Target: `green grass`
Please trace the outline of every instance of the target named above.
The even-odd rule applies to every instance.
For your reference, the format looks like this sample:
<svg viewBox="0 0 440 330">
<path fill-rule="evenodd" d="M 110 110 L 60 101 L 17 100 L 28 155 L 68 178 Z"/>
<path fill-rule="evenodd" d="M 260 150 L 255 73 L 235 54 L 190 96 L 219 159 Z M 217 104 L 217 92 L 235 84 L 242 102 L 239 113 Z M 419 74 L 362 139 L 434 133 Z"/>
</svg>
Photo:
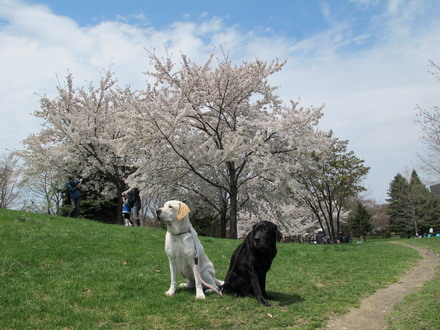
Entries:
<svg viewBox="0 0 440 330">
<path fill-rule="evenodd" d="M 223 328 L 261 329 L 290 327 L 304 329 L 311 329 L 325 325 L 326 320 L 332 313 L 343 313 L 379 288 L 385 287 L 394 281 L 419 258 L 416 250 L 382 241 L 372 241 L 365 244 L 335 245 L 279 244 L 277 256 L 267 278 L 267 291 L 275 298 L 271 307 L 263 307 L 253 298 L 220 297 L 210 293 L 205 300 L 195 300 L 195 292 L 182 289 L 173 297 L 164 296 L 169 284 L 169 272 L 167 258 L 163 248 L 165 232 L 161 229 L 135 228 L 104 224 L 92 221 L 0 210 L 0 329 L 97 329 L 128 328 L 132 329 Z M 202 244 L 215 266 L 218 278 L 223 279 L 229 266 L 230 256 L 241 241 L 201 237 Z"/>
<path fill-rule="evenodd" d="M 388 316 L 390 329 L 440 329 L 440 323 L 440 269 L 438 269 L 438 275 L 436 279 L 427 283 L 419 292 L 405 297 L 404 301 L 396 306 L 396 311 Z M 440 238 L 435 237 L 433 238 L 413 239 L 408 241 L 408 243 L 430 249 L 434 251 L 440 255 Z"/>
</svg>

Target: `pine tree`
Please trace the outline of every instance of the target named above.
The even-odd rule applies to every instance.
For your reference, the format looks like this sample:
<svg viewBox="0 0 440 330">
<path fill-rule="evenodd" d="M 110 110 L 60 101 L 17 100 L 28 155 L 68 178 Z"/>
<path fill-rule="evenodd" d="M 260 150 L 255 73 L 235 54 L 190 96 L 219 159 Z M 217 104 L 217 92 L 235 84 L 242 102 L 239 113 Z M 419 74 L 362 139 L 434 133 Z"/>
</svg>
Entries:
<svg viewBox="0 0 440 330">
<path fill-rule="evenodd" d="M 389 216 L 389 229 L 391 233 L 397 234 L 403 237 L 411 234 L 413 230 L 411 219 L 411 211 L 410 213 L 408 205 L 410 205 L 409 198 L 409 190 L 410 192 L 409 184 L 405 178 L 401 174 L 397 174 L 394 178 L 390 185 L 389 192 L 388 190 L 389 199 L 386 200 L 389 202 L 387 213 Z"/>
<path fill-rule="evenodd" d="M 415 170 L 413 169 L 409 182 L 400 174 L 396 175 L 394 179 L 390 184 L 390 188 L 388 193 L 390 197 L 388 200 L 389 204 L 387 212 L 389 216 L 389 230 L 403 237 L 425 233 L 432 227 L 435 228 L 440 228 L 440 200 L 435 196 L 424 186 Z"/>
<path fill-rule="evenodd" d="M 423 185 L 416 171 L 413 169 L 410 180 L 409 185 L 410 190 L 409 195 L 410 208 L 415 234 L 418 235 L 420 227 L 426 220 L 427 212 L 428 210 L 427 205 L 429 202 L 430 197 L 430 193 L 428 189 Z"/>
<path fill-rule="evenodd" d="M 414 202 L 414 215 L 418 230 L 417 234 L 427 233 L 430 227 L 436 228 L 440 228 L 440 200 L 435 196 L 424 186 L 415 170 L 414 169 L 411 176 L 410 185 L 412 198 Z"/>
<path fill-rule="evenodd" d="M 358 202 L 354 214 L 350 218 L 350 226 L 352 231 L 354 235 L 361 237 L 365 242 L 366 236 L 371 231 L 373 227 L 372 222 L 372 215 L 366 208 L 362 203 Z"/>
<path fill-rule="evenodd" d="M 430 193 L 429 197 L 425 203 L 426 211 L 425 210 L 424 221 L 421 223 L 419 232 L 420 234 L 427 233 L 430 228 L 434 228 L 438 233 L 440 230 L 440 198 L 431 193 Z"/>
</svg>

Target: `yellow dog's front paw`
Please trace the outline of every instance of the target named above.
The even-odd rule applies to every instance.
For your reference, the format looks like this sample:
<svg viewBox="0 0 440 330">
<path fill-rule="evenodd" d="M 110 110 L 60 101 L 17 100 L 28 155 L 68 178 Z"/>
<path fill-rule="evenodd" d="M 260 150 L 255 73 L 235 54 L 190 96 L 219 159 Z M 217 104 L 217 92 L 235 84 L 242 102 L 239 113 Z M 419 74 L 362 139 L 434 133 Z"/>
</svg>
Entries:
<svg viewBox="0 0 440 330">
<path fill-rule="evenodd" d="M 196 299 L 205 299 L 205 296 L 203 292 L 201 293 L 197 293 L 196 295 Z"/>
<path fill-rule="evenodd" d="M 173 296 L 175 293 L 175 291 L 173 290 L 169 290 L 165 292 L 165 295 L 169 296 Z"/>
</svg>

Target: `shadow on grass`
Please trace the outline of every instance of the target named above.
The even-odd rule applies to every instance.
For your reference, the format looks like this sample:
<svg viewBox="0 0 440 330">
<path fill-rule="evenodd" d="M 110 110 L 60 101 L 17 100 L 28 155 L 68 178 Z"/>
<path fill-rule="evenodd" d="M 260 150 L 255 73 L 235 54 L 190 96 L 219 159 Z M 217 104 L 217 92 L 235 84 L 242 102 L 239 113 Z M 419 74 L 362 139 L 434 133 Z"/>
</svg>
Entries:
<svg viewBox="0 0 440 330">
<path fill-rule="evenodd" d="M 290 294 L 275 292 L 268 292 L 269 295 L 272 296 L 274 301 L 278 301 L 280 306 L 286 306 L 305 301 L 303 300 L 305 299 L 296 294 Z"/>
</svg>

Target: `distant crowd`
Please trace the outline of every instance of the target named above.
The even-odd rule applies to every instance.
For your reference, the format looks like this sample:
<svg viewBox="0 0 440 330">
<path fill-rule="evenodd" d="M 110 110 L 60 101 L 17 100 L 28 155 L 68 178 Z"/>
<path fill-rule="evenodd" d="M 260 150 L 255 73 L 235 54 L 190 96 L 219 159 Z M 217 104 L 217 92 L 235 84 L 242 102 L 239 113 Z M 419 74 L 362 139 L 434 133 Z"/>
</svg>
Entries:
<svg viewBox="0 0 440 330">
<path fill-rule="evenodd" d="M 328 237 L 323 229 L 319 229 L 316 235 L 316 239 L 315 243 L 318 244 L 328 244 L 335 243 L 340 244 L 351 243 L 351 239 L 350 235 L 343 232 L 339 232 L 336 242 L 334 242 Z"/>
<path fill-rule="evenodd" d="M 433 237 L 440 237 L 440 232 L 435 233 L 434 228 L 430 228 L 428 232 L 429 233 L 420 234 L 422 235 L 416 234 L 416 238 L 420 238 Z"/>
</svg>

